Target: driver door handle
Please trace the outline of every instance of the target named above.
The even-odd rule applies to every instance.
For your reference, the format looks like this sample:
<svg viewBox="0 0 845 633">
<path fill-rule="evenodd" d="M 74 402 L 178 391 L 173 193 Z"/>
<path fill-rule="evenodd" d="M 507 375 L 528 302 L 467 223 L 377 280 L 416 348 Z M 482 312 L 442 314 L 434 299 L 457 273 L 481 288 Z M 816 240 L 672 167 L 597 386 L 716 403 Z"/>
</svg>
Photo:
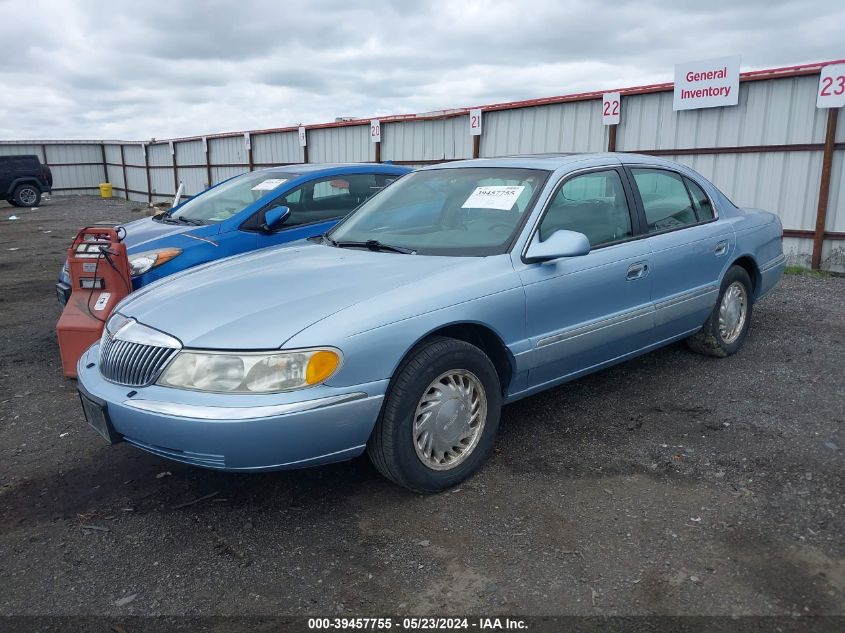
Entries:
<svg viewBox="0 0 845 633">
<path fill-rule="evenodd" d="M 648 267 L 647 263 L 643 262 L 638 262 L 631 265 L 627 270 L 626 280 L 634 280 L 642 278 L 648 273 Z"/>
</svg>

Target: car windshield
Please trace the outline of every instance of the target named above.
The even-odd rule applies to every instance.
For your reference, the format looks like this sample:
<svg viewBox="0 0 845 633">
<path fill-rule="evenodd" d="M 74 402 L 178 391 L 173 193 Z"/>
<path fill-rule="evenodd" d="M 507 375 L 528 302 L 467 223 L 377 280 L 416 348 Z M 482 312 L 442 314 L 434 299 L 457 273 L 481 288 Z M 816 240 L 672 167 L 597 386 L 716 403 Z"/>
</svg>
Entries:
<svg viewBox="0 0 845 633">
<path fill-rule="evenodd" d="M 204 223 L 214 223 L 224 221 L 241 211 L 247 206 L 269 194 L 289 180 L 297 178 L 300 174 L 272 171 L 249 172 L 231 179 L 204 193 L 186 202 L 167 217 L 184 221 L 200 221 Z"/>
<path fill-rule="evenodd" d="M 405 176 L 366 202 L 329 233 L 328 237 L 337 245 L 363 245 L 368 242 L 374 251 L 379 246 L 407 249 L 421 255 L 481 256 L 500 254 L 506 252 L 549 174 L 545 170 L 487 167 L 468 167 L 418 171 Z"/>
</svg>

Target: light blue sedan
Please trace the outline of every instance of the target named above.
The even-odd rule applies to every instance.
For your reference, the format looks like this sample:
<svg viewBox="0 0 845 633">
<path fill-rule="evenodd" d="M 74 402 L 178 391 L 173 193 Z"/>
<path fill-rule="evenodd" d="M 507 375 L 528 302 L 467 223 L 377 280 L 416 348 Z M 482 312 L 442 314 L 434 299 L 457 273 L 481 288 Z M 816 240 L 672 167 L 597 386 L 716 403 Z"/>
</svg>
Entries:
<svg viewBox="0 0 845 633">
<path fill-rule="evenodd" d="M 138 291 L 119 304 L 100 341 L 83 355 L 78 368 L 80 394 L 87 421 L 111 442 L 124 441 L 162 457 L 213 469 L 251 471 L 298 468 L 353 458 L 366 451 L 378 469 L 390 479 L 416 492 L 436 492 L 458 484 L 481 466 L 493 445 L 503 405 L 685 338 L 695 351 L 723 357 L 738 351 L 748 333 L 754 304 L 776 285 L 784 269 L 779 218 L 765 211 L 737 207 L 709 182 L 687 167 L 653 157 L 622 154 L 533 156 L 453 162 L 416 171 L 370 199 L 324 236 L 223 260 L 172 276 Z"/>
</svg>

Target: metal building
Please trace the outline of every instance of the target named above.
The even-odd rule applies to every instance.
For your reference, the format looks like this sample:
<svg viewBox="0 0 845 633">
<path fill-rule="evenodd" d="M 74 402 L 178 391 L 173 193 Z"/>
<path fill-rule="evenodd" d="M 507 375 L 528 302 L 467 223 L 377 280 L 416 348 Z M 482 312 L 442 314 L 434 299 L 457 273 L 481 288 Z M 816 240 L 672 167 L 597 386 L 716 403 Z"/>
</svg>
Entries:
<svg viewBox="0 0 845 633">
<path fill-rule="evenodd" d="M 791 263 L 845 272 L 845 123 L 841 109 L 817 109 L 816 102 L 820 70 L 826 63 L 741 73 L 738 106 L 673 112 L 671 83 L 622 89 L 622 121 L 615 127 L 601 125 L 601 91 L 483 106 L 483 135 L 472 137 L 469 132 L 469 108 L 381 118 L 381 142 L 370 142 L 369 120 L 339 121 L 306 127 L 306 146 L 300 146 L 296 127 L 144 142 L 110 141 L 0 141 L 0 154 L 35 153 L 53 169 L 56 193 L 94 193 L 100 181 L 111 182 L 118 194 L 135 201 L 151 202 L 171 198 L 181 180 L 188 196 L 243 171 L 279 164 L 387 160 L 412 166 L 465 158 L 541 152 L 594 152 L 610 150 L 660 155 L 690 165 L 721 188 L 737 205 L 766 208 L 780 214 L 785 230 L 784 248 Z"/>
</svg>

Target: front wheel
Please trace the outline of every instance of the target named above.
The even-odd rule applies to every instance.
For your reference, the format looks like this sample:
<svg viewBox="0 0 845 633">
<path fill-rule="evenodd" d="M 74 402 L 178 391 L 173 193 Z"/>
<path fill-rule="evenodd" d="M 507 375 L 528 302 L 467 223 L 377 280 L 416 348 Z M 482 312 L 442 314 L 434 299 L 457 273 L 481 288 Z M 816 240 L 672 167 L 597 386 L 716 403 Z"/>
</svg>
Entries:
<svg viewBox="0 0 845 633">
<path fill-rule="evenodd" d="M 699 332 L 687 340 L 689 347 L 696 352 L 715 357 L 726 357 L 735 353 L 743 344 L 749 329 L 753 306 L 752 283 L 747 271 L 739 266 L 732 266 L 726 273 L 721 285 L 719 297 L 713 311 Z"/>
<path fill-rule="evenodd" d="M 394 482 L 416 492 L 431 493 L 448 489 L 466 479 L 478 469 L 491 451 L 499 423 L 501 406 L 501 386 L 496 370 L 489 358 L 479 348 L 463 341 L 441 337 L 434 337 L 421 344 L 399 368 L 389 389 L 381 414 L 368 444 L 368 456 L 379 471 Z"/>
</svg>

